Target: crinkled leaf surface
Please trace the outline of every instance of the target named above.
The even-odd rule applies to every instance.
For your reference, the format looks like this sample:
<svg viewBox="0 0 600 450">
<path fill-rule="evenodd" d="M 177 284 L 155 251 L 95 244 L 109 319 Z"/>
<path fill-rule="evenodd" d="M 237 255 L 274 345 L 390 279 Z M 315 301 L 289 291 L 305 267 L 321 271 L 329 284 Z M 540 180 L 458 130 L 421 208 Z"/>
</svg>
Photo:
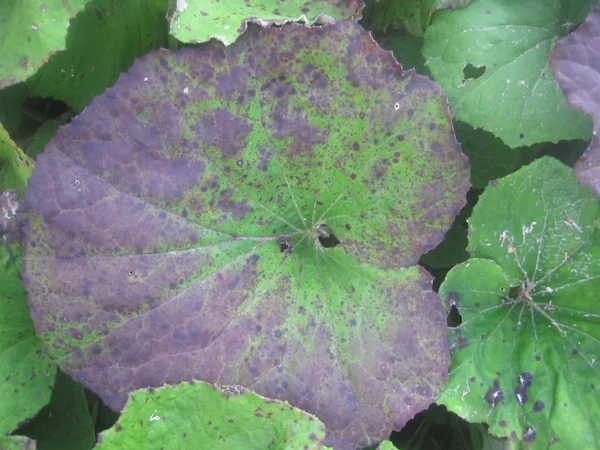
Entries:
<svg viewBox="0 0 600 450">
<path fill-rule="evenodd" d="M 300 21 L 310 25 L 316 22 L 323 23 L 328 23 L 351 18 L 360 18 L 363 5 L 363 0 L 246 0 L 242 2 L 227 0 L 178 0 L 176 9 L 171 19 L 170 33 L 181 42 L 188 43 L 202 43 L 214 38 L 230 46 L 246 29 L 249 21 L 263 26 L 276 25 Z"/>
<path fill-rule="evenodd" d="M 554 442 L 553 448 L 598 448 L 600 443 L 599 410 L 600 394 L 598 360 L 600 356 L 600 305 L 597 300 L 600 289 L 600 234 L 598 227 L 600 208 L 597 199 L 574 178 L 569 168 L 549 157 L 544 157 L 490 186 L 482 195 L 470 220 L 469 252 L 473 258 L 450 271 L 439 291 L 447 306 L 456 305 L 463 319 L 461 326 L 451 330 L 452 364 L 447 389 L 438 401 L 471 422 L 489 422 L 491 434 L 522 440 L 536 448 L 546 448 Z"/>
<path fill-rule="evenodd" d="M 0 436 L 0 450 L 36 450 L 36 442 L 24 436 Z"/>
<path fill-rule="evenodd" d="M 422 36 L 430 22 L 433 15 L 437 10 L 444 8 L 454 9 L 463 7 L 469 4 L 471 0 L 453 0 L 451 1 L 443 0 L 367 0 L 363 13 L 363 18 L 362 23 L 367 29 L 377 31 L 387 31 L 388 28 L 395 29 L 401 29 L 415 36 Z"/>
<path fill-rule="evenodd" d="M 5 0 L 0 3 L 0 88 L 22 81 L 33 74 L 54 52 L 64 49 L 65 41 L 70 19 L 83 9 L 88 0 Z"/>
<path fill-rule="evenodd" d="M 76 110 L 81 111 L 94 98 L 115 82 L 119 74 L 127 70 L 135 59 L 153 49 L 167 46 L 167 24 L 165 18 L 168 0 L 130 0 L 123 2 L 117 2 L 113 0 L 96 0 L 73 20 L 70 26 L 65 50 L 58 53 L 27 82 L 33 94 L 42 97 L 51 97 L 62 100 Z"/>
<path fill-rule="evenodd" d="M 12 188 L 18 189 L 21 195 L 23 195 L 26 187 L 28 178 L 30 177 L 33 171 L 34 164 L 33 160 L 26 155 L 12 140 L 0 123 L 0 191 Z"/>
<path fill-rule="evenodd" d="M 582 183 L 600 195 L 600 138 L 598 134 L 600 130 L 600 4 L 596 6 L 584 23 L 575 31 L 559 41 L 549 57 L 556 77 L 571 105 L 581 109 L 593 117 L 594 123 L 594 138 L 590 147 L 575 167 L 575 173 Z"/>
<path fill-rule="evenodd" d="M 584 20 L 596 0 L 560 0 L 551 4 L 534 0 L 479 0 L 464 8 L 453 11 L 443 10 L 436 14 L 426 32 L 423 53 L 434 79 L 442 85 L 448 95 L 451 110 L 455 118 L 477 128 L 482 128 L 493 133 L 512 148 L 542 142 L 556 142 L 560 140 L 581 139 L 588 140 L 591 136 L 591 120 L 580 111 L 570 108 L 548 65 L 547 56 L 558 38 L 568 33 L 574 25 Z"/>
<path fill-rule="evenodd" d="M 10 249 L 5 245 L 0 245 L 0 399 L 0 433 L 5 434 L 12 432 L 23 421 L 32 417 L 49 401 L 54 382 L 56 367 L 42 348 L 42 343 L 35 333 L 26 302 L 27 294 L 19 276 L 21 253 L 19 244 L 11 244 Z"/>
<path fill-rule="evenodd" d="M 53 355 L 67 372 L 97 392 L 112 408 L 121 409 L 130 390 L 193 379 L 246 386 L 267 397 L 281 399 L 318 416 L 330 430 L 328 440 L 341 448 L 352 448 L 382 439 L 431 402 L 445 380 L 448 361 L 444 311 L 425 271 L 415 266 L 421 254 L 439 243 L 461 207 L 469 184 L 467 163 L 455 141 L 441 87 L 413 72 L 403 73 L 389 52 L 383 51 L 357 23 L 349 21 L 321 28 L 292 25 L 279 29 L 253 27 L 232 47 L 213 42 L 202 48 L 155 52 L 143 58 L 71 123 L 61 128 L 40 157 L 25 200 L 31 214 L 27 240 L 26 273 L 33 319 Z"/>
<path fill-rule="evenodd" d="M 322 449 L 325 436 L 325 426 L 314 416 L 280 401 L 268 399 L 235 385 L 217 387 L 201 382 L 192 382 L 158 388 L 144 389 L 130 393 L 129 400 L 120 418 L 114 426 L 100 435 L 96 448 L 106 450 L 124 450 L 173 448 L 180 449 L 236 449 L 253 450 Z"/>
<path fill-rule="evenodd" d="M 81 384 L 76 383 L 67 375 L 62 372 L 58 371 L 50 403 L 40 410 L 34 419 L 18 430 L 20 434 L 26 435 L 36 440 L 39 450 L 90 450 L 96 442 L 96 436 L 83 387 Z"/>
</svg>

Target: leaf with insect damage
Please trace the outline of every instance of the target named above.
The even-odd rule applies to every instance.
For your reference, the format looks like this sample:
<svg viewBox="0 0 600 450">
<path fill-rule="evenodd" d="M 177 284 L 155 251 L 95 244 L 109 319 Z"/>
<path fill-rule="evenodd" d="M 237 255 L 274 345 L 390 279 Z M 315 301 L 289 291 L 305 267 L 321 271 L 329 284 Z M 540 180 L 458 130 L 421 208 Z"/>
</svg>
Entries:
<svg viewBox="0 0 600 450">
<path fill-rule="evenodd" d="M 245 32 L 249 23 L 254 23 L 262 26 L 283 25 L 289 22 L 305 22 L 307 25 L 333 23 L 337 20 L 360 18 L 364 4 L 362 0 L 248 0 L 233 2 L 221 2 L 221 0 L 186 0 L 177 2 L 177 6 L 170 19 L 170 34 L 183 43 L 199 43 L 206 42 L 212 39 L 217 39 L 227 45 L 232 44 L 239 36 Z"/>
<path fill-rule="evenodd" d="M 439 290 L 448 307 L 455 305 L 462 316 L 462 324 L 450 331 L 452 363 L 449 383 L 439 401 L 470 422 L 489 422 L 491 434 L 522 440 L 536 448 L 547 448 L 552 443 L 559 443 L 562 448 L 597 448 L 600 442 L 599 411 L 600 392 L 598 360 L 600 356 L 600 304 L 596 301 L 600 287 L 600 232 L 598 225 L 600 206 L 592 194 L 578 183 L 568 167 L 549 157 L 544 157 L 489 186 L 480 198 L 469 221 L 470 230 L 468 250 L 472 259 L 452 269 Z"/>
<path fill-rule="evenodd" d="M 600 136 L 600 82 L 600 4 L 597 4 L 584 23 L 579 26 L 575 31 L 559 41 L 549 57 L 555 76 L 571 105 L 580 109 L 592 116 L 594 123 L 594 136 L 591 146 L 577 163 L 574 169 L 578 179 L 600 197 Z"/>
<path fill-rule="evenodd" d="M 198 448 L 216 450 L 241 449 L 266 449 L 279 450 L 296 449 L 317 450 L 324 449 L 325 427 L 317 418 L 284 402 L 265 398 L 236 385 L 216 387 L 207 383 L 191 381 L 174 386 L 167 385 L 156 389 L 152 388 L 130 392 L 128 401 L 120 418 L 114 426 L 100 435 L 97 449 L 108 450 L 125 450 L 173 448 Z"/>
<path fill-rule="evenodd" d="M 236 384 L 318 415 L 328 428 L 327 442 L 342 448 L 358 448 L 384 438 L 431 402 L 446 379 L 448 359 L 445 313 L 426 273 L 416 265 L 420 255 L 440 242 L 465 200 L 469 168 L 455 141 L 443 93 L 438 85 L 412 72 L 406 73 L 353 21 L 318 29 L 297 25 L 266 29 L 253 26 L 230 48 L 214 41 L 203 48 L 154 52 L 139 60 L 117 83 L 59 132 L 40 157 L 26 196 L 29 219 L 25 278 L 38 331 L 63 369 L 97 393 L 114 409 L 122 408 L 130 390 L 197 378 L 219 384 Z"/>
</svg>

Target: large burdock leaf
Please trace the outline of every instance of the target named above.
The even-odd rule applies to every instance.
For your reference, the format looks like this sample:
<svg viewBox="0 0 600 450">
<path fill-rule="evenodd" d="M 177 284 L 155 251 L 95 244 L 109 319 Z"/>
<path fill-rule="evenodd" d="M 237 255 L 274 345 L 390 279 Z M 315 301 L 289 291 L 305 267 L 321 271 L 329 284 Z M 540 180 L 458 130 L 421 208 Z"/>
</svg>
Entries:
<svg viewBox="0 0 600 450">
<path fill-rule="evenodd" d="M 462 316 L 462 324 L 451 331 L 452 361 L 448 386 L 439 401 L 470 422 L 489 422 L 491 434 L 521 440 L 543 450 L 555 442 L 557 448 L 600 448 L 600 394 L 598 361 L 600 357 L 600 305 L 597 300 L 600 289 L 600 206 L 596 198 L 573 177 L 570 169 L 552 158 L 545 157 L 488 187 L 481 197 L 470 220 L 469 251 L 473 258 L 449 271 L 439 292 L 449 305 L 455 305 Z"/>
<path fill-rule="evenodd" d="M 55 52 L 64 48 L 69 21 L 84 7 L 88 0 L 5 0 L 0 3 L 0 88 L 22 81 L 33 74 Z"/>
<path fill-rule="evenodd" d="M 557 40 L 569 32 L 574 25 L 584 20 L 596 0 L 559 0 L 551 4 L 537 0 L 478 0 L 461 9 L 453 11 L 441 10 L 434 17 L 425 34 L 423 53 L 434 79 L 440 83 L 448 94 L 451 110 L 455 118 L 477 128 L 483 128 L 500 138 L 510 147 L 520 147 L 542 142 L 577 139 L 589 140 L 591 133 L 591 121 L 580 111 L 570 108 L 548 65 L 547 56 Z"/>
<path fill-rule="evenodd" d="M 427 274 L 415 265 L 420 255 L 440 242 L 461 206 L 469 184 L 467 162 L 456 145 L 441 88 L 424 77 L 402 70 L 357 23 L 349 21 L 322 28 L 293 25 L 278 29 L 252 28 L 232 47 L 213 42 L 200 49 L 155 52 L 137 61 L 129 72 L 71 123 L 61 128 L 39 159 L 25 201 L 30 211 L 25 275 L 37 330 L 65 371 L 97 392 L 112 408 L 121 409 L 130 390 L 193 379 L 245 386 L 266 397 L 280 399 L 318 416 L 329 429 L 328 442 L 350 449 L 382 439 L 435 399 L 437 387 L 445 382 L 448 361 L 444 311 Z"/>
<path fill-rule="evenodd" d="M 151 388 L 132 392 L 121 416 L 117 423 L 99 437 L 99 444 L 95 447 L 104 450 L 133 450 L 141 448 L 150 450 L 163 448 L 224 450 L 231 449 L 261 450 L 266 449 L 279 450 L 296 449 L 317 450 L 322 448 L 326 429 L 317 418 L 286 403 L 262 397 L 239 386 L 222 386 L 218 388 L 205 383 L 192 381 L 174 386 L 165 386 L 157 389 Z"/>
<path fill-rule="evenodd" d="M 590 147 L 573 169 L 580 181 L 594 191 L 596 195 L 600 195 L 600 138 L 598 134 L 600 126 L 600 4 L 598 4 L 583 24 L 574 32 L 560 40 L 550 55 L 549 59 L 553 67 L 554 73 L 568 100 L 571 104 L 591 115 L 594 121 L 594 138 Z"/>
<path fill-rule="evenodd" d="M 219 40 L 226 45 L 230 45 L 247 29 L 248 23 L 256 23 L 263 26 L 280 25 L 290 22 L 300 21 L 310 25 L 317 22 L 328 23 L 351 18 L 360 18 L 362 9 L 364 5 L 362 0 L 248 0 L 241 2 L 221 2 L 221 0 L 179 0 L 176 4 L 176 8 L 171 18 L 170 33 L 181 42 L 188 43 L 202 43 L 214 38 Z"/>
</svg>

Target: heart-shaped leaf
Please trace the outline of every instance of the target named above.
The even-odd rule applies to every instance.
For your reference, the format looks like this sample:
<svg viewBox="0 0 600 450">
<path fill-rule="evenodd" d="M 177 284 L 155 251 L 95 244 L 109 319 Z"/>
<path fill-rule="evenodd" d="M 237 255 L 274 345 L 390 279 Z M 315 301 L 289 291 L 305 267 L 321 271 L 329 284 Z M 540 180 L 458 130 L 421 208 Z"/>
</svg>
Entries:
<svg viewBox="0 0 600 450">
<path fill-rule="evenodd" d="M 448 94 L 451 110 L 455 118 L 476 128 L 483 128 L 500 138 L 510 147 L 526 146 L 541 142 L 556 142 L 560 140 L 589 139 L 591 135 L 591 121 L 580 111 L 570 108 L 552 75 L 552 70 L 548 67 L 547 56 L 557 40 L 569 32 L 575 24 L 584 20 L 595 0 L 558 0 L 553 7 L 537 0 L 478 0 L 461 9 L 439 11 L 426 31 L 423 52 L 427 65 L 436 81 L 440 82 Z"/>
<path fill-rule="evenodd" d="M 469 185 L 467 161 L 456 144 L 442 91 L 435 83 L 412 72 L 406 73 L 357 23 L 349 21 L 317 29 L 298 25 L 263 30 L 254 26 L 231 48 L 214 42 L 200 49 L 155 52 L 137 61 L 129 72 L 69 124 L 61 128 L 39 159 L 25 201 L 30 211 L 25 278 L 38 331 L 65 371 L 97 392 L 112 407 L 121 409 L 130 390 L 193 379 L 246 386 L 267 397 L 281 399 L 318 416 L 329 429 L 328 442 L 350 449 L 384 438 L 435 399 L 437 387 L 445 383 L 448 362 L 445 313 L 426 273 L 416 265 L 420 255 L 440 242 L 462 205 Z"/>
<path fill-rule="evenodd" d="M 221 2 L 221 0 L 185 0 L 177 2 L 177 7 L 172 16 L 170 26 L 170 34 L 183 43 L 202 43 L 214 38 L 219 40 L 226 45 L 230 45 L 247 29 L 248 23 L 255 23 L 263 26 L 280 25 L 290 22 L 302 21 L 311 26 L 314 22 L 331 23 L 340 20 L 355 18 L 360 18 L 362 9 L 364 5 L 362 0 L 246 0 L 242 2 Z"/>
<path fill-rule="evenodd" d="M 287 403 L 265 398 L 236 385 L 216 387 L 205 383 L 192 381 L 174 386 L 144 389 L 130 393 L 129 399 L 119 420 L 111 429 L 101 434 L 97 448 L 104 450 L 124 450 L 174 448 L 203 448 L 215 450 L 242 449 L 267 449 L 278 450 L 297 449 L 316 450 L 324 448 L 322 443 L 325 436 L 325 426 L 312 415 L 291 406 Z"/>
<path fill-rule="evenodd" d="M 600 357 L 600 305 L 597 300 L 600 289 L 600 206 L 594 196 L 577 182 L 568 167 L 549 157 L 545 157 L 494 183 L 483 193 L 470 219 L 469 252 L 473 258 L 451 270 L 440 288 L 440 294 L 450 306 L 455 305 L 463 318 L 462 324 L 451 331 L 452 361 L 448 386 L 439 401 L 470 422 L 489 422 L 491 434 L 521 440 L 541 449 L 558 442 L 564 448 L 598 448 L 600 440 L 600 391 L 598 361 Z"/>
<path fill-rule="evenodd" d="M 594 138 L 591 145 L 575 167 L 575 173 L 582 183 L 594 191 L 596 195 L 600 195 L 600 139 L 598 135 L 600 128 L 600 4 L 597 4 L 584 23 L 575 31 L 559 41 L 549 57 L 556 77 L 568 100 L 572 106 L 579 108 L 591 115 L 594 121 Z"/>
</svg>

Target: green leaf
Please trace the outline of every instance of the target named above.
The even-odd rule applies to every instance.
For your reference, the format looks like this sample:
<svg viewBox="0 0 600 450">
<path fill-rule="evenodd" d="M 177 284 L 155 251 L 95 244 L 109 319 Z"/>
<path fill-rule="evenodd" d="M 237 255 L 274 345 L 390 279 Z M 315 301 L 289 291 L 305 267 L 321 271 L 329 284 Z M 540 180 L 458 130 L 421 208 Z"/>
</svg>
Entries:
<svg viewBox="0 0 600 450">
<path fill-rule="evenodd" d="M 23 81 L 37 71 L 53 53 L 64 48 L 69 21 L 83 8 L 88 0 L 5 0 L 0 3 L 0 88 Z"/>
<path fill-rule="evenodd" d="M 325 432 L 325 426 L 314 416 L 280 401 L 268 399 L 235 385 L 217 387 L 201 382 L 191 382 L 172 386 L 168 385 L 157 389 L 151 388 L 132 392 L 121 416 L 113 428 L 101 434 L 96 448 L 104 450 L 118 449 L 131 450 L 142 448 L 150 450 L 165 448 L 182 449 L 187 448 L 263 450 L 310 449 L 322 449 Z"/>
<path fill-rule="evenodd" d="M 33 160 L 26 155 L 12 140 L 0 123 L 0 191 L 4 191 L 13 188 L 17 188 L 22 196 L 24 192 L 27 182 L 33 171 L 34 165 Z"/>
<path fill-rule="evenodd" d="M 24 436 L 0 436 L 0 450 L 36 450 L 36 442 Z"/>
<path fill-rule="evenodd" d="M 362 25 L 369 30 L 387 32 L 389 27 L 394 30 L 401 30 L 416 36 L 423 36 L 429 24 L 434 13 L 438 10 L 444 8 L 454 9 L 463 7 L 469 4 L 471 0 L 366 0 L 366 5 L 363 12 L 363 16 Z"/>
<path fill-rule="evenodd" d="M 560 140 L 590 139 L 592 122 L 583 112 L 570 108 L 553 76 L 546 58 L 558 38 L 569 32 L 573 26 L 585 18 L 595 0 L 559 0 L 552 5 L 538 0 L 477 0 L 464 9 L 453 11 L 443 10 L 437 13 L 425 34 L 423 53 L 434 79 L 442 85 L 448 95 L 452 114 L 458 120 L 493 133 L 511 147 L 526 146 L 541 142 L 556 142 Z"/>
<path fill-rule="evenodd" d="M 393 444 L 391 441 L 387 440 L 383 441 L 382 441 L 377 448 L 377 450 L 397 450 L 397 449 Z"/>
<path fill-rule="evenodd" d="M 83 387 L 75 382 L 67 375 L 58 370 L 55 387 L 53 391 L 50 403 L 43 408 L 33 420 L 19 429 L 19 433 L 24 434 L 36 440 L 38 450 L 90 450 L 94 445 L 97 439 L 87 405 Z"/>
<path fill-rule="evenodd" d="M 284 2 L 277 0 L 246 0 L 242 2 L 221 2 L 221 0 L 185 0 L 177 2 L 177 7 L 171 19 L 170 28 L 170 34 L 183 43 L 203 43 L 215 38 L 227 45 L 232 44 L 246 30 L 248 23 L 256 23 L 262 26 L 282 25 L 288 22 L 295 22 L 300 21 L 312 26 L 315 22 L 324 23 L 332 23 L 338 20 L 360 17 L 363 6 L 362 0 L 288 0 Z"/>
<path fill-rule="evenodd" d="M 27 236 L 26 278 L 37 329 L 64 370 L 96 392 L 115 410 L 122 409 L 130 390 L 193 379 L 246 386 L 267 397 L 279 399 L 318 415 L 328 428 L 328 441 L 350 448 L 377 442 L 431 403 L 447 374 L 446 315 L 426 273 L 416 265 L 421 254 L 439 243 L 463 204 L 468 185 L 468 165 L 455 140 L 442 89 L 427 78 L 400 69 L 389 52 L 383 51 L 357 23 L 348 21 L 325 27 L 297 25 L 265 29 L 253 26 L 230 48 L 214 41 L 201 48 L 154 52 L 135 63 L 130 71 L 70 123 L 62 127 L 40 156 L 26 196 L 30 221 Z M 301 59 L 289 65 L 290 54 Z"/>
<path fill-rule="evenodd" d="M 49 401 L 54 382 L 56 367 L 43 349 L 40 339 L 36 337 L 34 327 L 29 315 L 29 309 L 26 302 L 27 294 L 22 284 L 19 274 L 21 259 L 19 244 L 13 244 L 0 246 L 0 399 L 0 433 L 4 434 L 12 432 L 23 421 L 32 417 Z"/>
<path fill-rule="evenodd" d="M 600 428 L 598 368 L 600 329 L 600 306 L 596 298 L 600 289 L 600 231 L 598 227 L 600 205 L 588 190 L 580 186 L 568 168 L 552 158 L 543 157 L 486 189 L 475 208 L 470 221 L 469 250 L 472 259 L 452 269 L 439 290 L 448 305 L 456 305 L 463 319 L 461 326 L 451 330 L 452 360 L 450 379 L 445 392 L 438 400 L 470 422 L 489 422 L 491 434 L 522 440 L 538 448 L 547 448 L 552 442 L 559 442 L 558 448 L 598 448 L 600 440 Z"/>
<path fill-rule="evenodd" d="M 136 57 L 140 56 L 155 48 L 167 47 L 167 26 L 165 18 L 168 0 L 129 0 L 125 1 L 103 0 L 94 0 L 71 22 L 65 50 L 56 54 L 27 82 L 33 94 L 42 97 L 51 97 L 64 101 L 75 110 L 80 111 L 89 104 L 93 97 L 100 94 L 115 82 L 120 73 L 128 69 Z"/>
<path fill-rule="evenodd" d="M 571 105 L 582 110 L 593 117 L 594 125 L 594 139 L 588 150 L 575 167 L 575 174 L 582 183 L 590 188 L 600 197 L 600 136 L 600 97 L 598 93 L 598 86 L 600 82 L 600 67 L 598 63 L 600 51 L 600 4 L 597 4 L 584 23 L 573 32 L 559 41 L 549 57 L 556 77 Z"/>
</svg>

